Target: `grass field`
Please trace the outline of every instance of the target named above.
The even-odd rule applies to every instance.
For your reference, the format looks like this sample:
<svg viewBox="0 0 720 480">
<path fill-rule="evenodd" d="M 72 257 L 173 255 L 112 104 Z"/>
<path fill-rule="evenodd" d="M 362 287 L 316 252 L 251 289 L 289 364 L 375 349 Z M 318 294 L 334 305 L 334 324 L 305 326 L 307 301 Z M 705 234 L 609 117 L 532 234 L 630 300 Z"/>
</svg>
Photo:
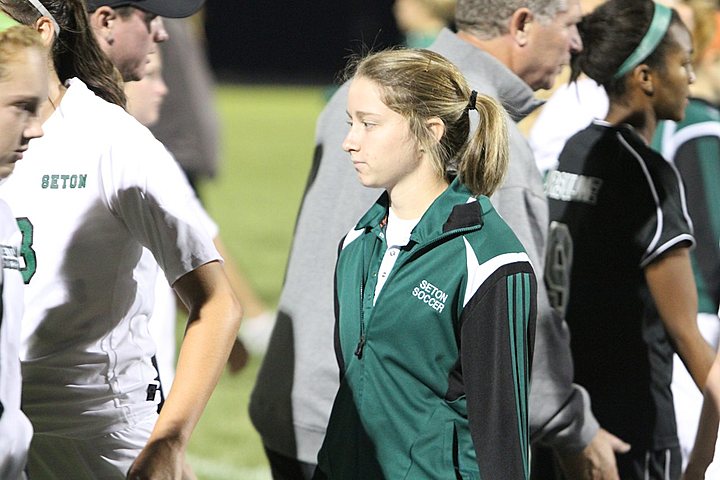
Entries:
<svg viewBox="0 0 720 480">
<path fill-rule="evenodd" d="M 315 121 L 324 104 L 323 89 L 298 87 L 220 86 L 216 98 L 223 126 L 222 153 L 222 171 L 217 179 L 203 186 L 202 193 L 209 211 L 220 227 L 223 240 L 241 268 L 266 303 L 274 308 L 278 300 L 295 220 L 312 157 Z M 237 376 L 224 374 L 192 438 L 188 453 L 190 462 L 201 480 L 240 480 L 269 479 L 270 475 L 258 436 L 249 421 L 247 411 L 248 398 L 261 360 L 255 357 L 246 369 Z"/>
</svg>

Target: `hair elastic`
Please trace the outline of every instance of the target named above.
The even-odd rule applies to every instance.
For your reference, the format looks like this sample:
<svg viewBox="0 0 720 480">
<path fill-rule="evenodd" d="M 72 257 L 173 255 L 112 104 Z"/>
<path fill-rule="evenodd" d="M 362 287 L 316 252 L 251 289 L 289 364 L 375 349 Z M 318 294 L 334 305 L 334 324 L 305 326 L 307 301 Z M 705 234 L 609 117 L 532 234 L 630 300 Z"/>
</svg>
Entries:
<svg viewBox="0 0 720 480">
<path fill-rule="evenodd" d="M 476 110 L 476 101 L 478 92 L 472 89 L 468 103 L 466 107 L 466 111 L 475 110 Z"/>
<path fill-rule="evenodd" d="M 13 27 L 22 25 L 9 15 L 4 12 L 0 10 L 0 32 L 3 32 Z"/>
<path fill-rule="evenodd" d="M 50 19 L 54 26 L 56 36 L 59 36 L 60 30 L 59 25 L 56 20 L 42 3 L 38 0 L 26 0 L 31 4 L 32 4 L 41 15 Z"/>
<path fill-rule="evenodd" d="M 636 48 L 630 55 L 621 65 L 613 76 L 614 80 L 620 78 L 642 62 L 656 49 L 665 35 L 669 27 L 672 17 L 672 9 L 658 3 L 654 3 L 654 12 L 652 20 L 648 30 Z"/>
</svg>

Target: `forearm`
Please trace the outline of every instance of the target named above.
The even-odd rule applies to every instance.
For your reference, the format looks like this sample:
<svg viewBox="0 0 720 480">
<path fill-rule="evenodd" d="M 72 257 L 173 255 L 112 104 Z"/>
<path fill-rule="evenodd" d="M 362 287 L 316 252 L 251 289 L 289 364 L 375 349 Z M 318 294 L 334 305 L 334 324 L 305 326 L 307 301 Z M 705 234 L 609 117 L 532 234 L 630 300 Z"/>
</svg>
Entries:
<svg viewBox="0 0 720 480">
<path fill-rule="evenodd" d="M 687 479 L 692 479 L 696 478 L 701 479 L 705 477 L 705 472 L 712 461 L 714 456 L 718 429 L 718 405 L 709 399 L 707 394 L 706 394 L 702 409 L 694 446 L 690 457 L 685 475 Z"/>
<path fill-rule="evenodd" d="M 706 387 L 706 382 L 712 366 L 715 353 L 706 341 L 702 337 L 697 327 L 695 330 L 676 335 L 674 339 L 677 352 L 697 386 L 702 392 Z"/>
<path fill-rule="evenodd" d="M 718 423 L 720 412 L 720 355 L 717 355 L 708 376 L 705 391 L 704 400 L 693 450 L 691 454 L 685 476 L 688 480 L 697 478 L 702 479 L 708 466 L 712 461 L 714 456 L 718 430 Z"/>
<path fill-rule="evenodd" d="M 221 375 L 230 352 L 240 323 L 241 310 L 226 281 L 216 281 L 207 297 L 189 297 L 180 293 L 189 309 L 188 324 L 179 354 L 175 379 L 152 434 L 150 441 L 157 439 L 170 439 L 178 442 L 182 447 L 186 444 L 206 405 Z"/>
<path fill-rule="evenodd" d="M 660 317 L 680 357 L 699 388 L 703 389 L 715 355 L 712 349 L 703 338 L 697 325 L 697 293 L 687 248 L 678 247 L 672 250 L 645 267 L 645 277 Z"/>
</svg>

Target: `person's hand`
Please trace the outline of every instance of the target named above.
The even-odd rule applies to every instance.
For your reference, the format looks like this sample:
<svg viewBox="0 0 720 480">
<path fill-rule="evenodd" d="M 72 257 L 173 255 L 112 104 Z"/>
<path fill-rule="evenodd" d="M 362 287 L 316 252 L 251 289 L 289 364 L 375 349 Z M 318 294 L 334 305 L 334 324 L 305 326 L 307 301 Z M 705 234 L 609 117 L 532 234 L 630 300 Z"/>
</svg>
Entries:
<svg viewBox="0 0 720 480">
<path fill-rule="evenodd" d="M 559 456 L 561 466 L 566 476 L 571 479 L 586 480 L 620 480 L 617 468 L 615 454 L 629 452 L 631 446 L 617 437 L 601 428 L 585 449 L 576 454 L 568 454 Z"/>
<path fill-rule="evenodd" d="M 129 469 L 127 476 L 127 480 L 179 480 L 183 478 L 185 466 L 184 451 L 176 442 L 172 442 L 168 440 L 151 440 L 142 450 Z"/>
<path fill-rule="evenodd" d="M 250 355 L 242 341 L 238 338 L 236 338 L 229 356 L 227 363 L 230 374 L 234 375 L 240 372 L 248 363 Z"/>
</svg>

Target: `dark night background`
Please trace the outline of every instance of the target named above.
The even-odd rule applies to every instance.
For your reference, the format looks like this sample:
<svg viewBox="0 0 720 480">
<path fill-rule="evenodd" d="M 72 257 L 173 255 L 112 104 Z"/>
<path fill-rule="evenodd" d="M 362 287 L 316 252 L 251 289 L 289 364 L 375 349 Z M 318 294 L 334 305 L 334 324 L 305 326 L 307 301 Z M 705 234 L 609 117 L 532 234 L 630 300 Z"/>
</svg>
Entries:
<svg viewBox="0 0 720 480">
<path fill-rule="evenodd" d="M 400 39 L 392 14 L 392 0 L 208 0 L 206 6 L 206 31 L 210 61 L 219 79 L 228 81 L 327 84 L 333 82 L 337 74 L 343 67 L 349 54 L 362 52 L 371 47 L 377 49 L 399 43 Z"/>
</svg>

